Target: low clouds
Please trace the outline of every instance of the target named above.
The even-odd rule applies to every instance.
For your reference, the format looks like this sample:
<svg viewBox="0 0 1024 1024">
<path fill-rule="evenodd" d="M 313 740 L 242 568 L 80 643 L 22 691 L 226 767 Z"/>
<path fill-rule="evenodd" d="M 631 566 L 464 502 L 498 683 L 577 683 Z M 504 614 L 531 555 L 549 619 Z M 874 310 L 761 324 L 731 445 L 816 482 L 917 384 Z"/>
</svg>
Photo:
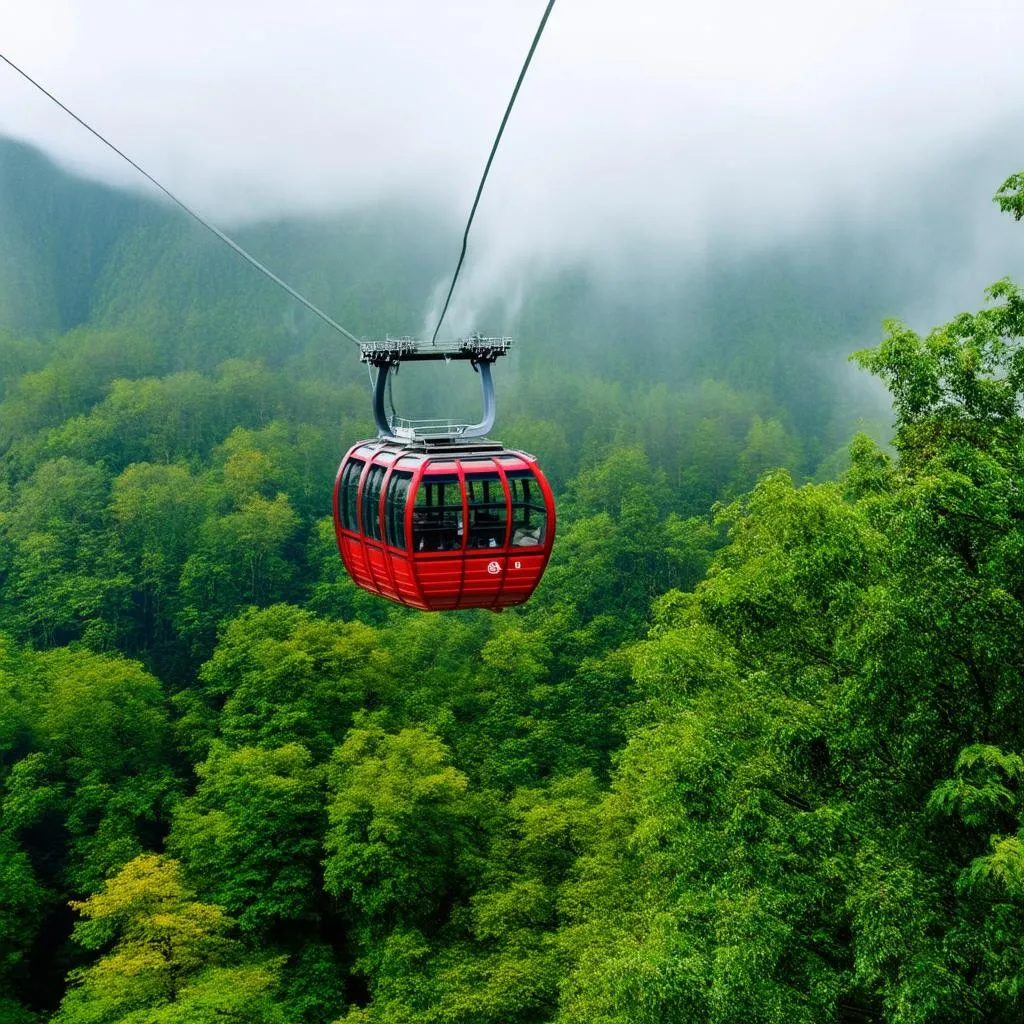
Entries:
<svg viewBox="0 0 1024 1024">
<path fill-rule="evenodd" d="M 921 169 L 954 158 L 1018 113 L 1024 89 L 1023 40 L 1017 0 L 860 0 L 792 0 L 692 5 L 662 0 L 558 0 L 509 127 L 477 219 L 470 272 L 484 291 L 503 265 L 538 268 L 655 242 L 696 254 L 716 238 L 756 244 L 797 234 L 823 217 L 871 212 Z M 496 126 L 543 7 L 543 0 L 399 0 L 254 2 L 182 0 L 173 5 L 138 4 L 135 0 L 40 0 L 0 14 L 1 48 L 183 198 L 224 224 L 278 215 L 316 216 L 397 196 L 431 206 L 456 228 L 465 215 Z M 38 143 L 77 171 L 140 188 L 129 170 L 7 68 L 0 68 L 0 131 Z M 1017 138 L 1007 139 L 1006 174 L 1024 161 Z"/>
</svg>

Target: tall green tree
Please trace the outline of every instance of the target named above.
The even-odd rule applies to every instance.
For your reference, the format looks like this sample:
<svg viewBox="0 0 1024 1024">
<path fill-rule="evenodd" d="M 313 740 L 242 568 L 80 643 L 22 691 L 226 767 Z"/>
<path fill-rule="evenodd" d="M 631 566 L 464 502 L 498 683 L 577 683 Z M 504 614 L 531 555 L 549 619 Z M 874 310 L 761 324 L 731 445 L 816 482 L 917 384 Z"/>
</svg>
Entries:
<svg viewBox="0 0 1024 1024">
<path fill-rule="evenodd" d="M 324 827 L 322 773 L 314 768 L 309 750 L 296 743 L 269 750 L 251 746 L 232 750 L 218 742 L 197 770 L 200 781 L 195 795 L 177 806 L 167 849 L 176 856 L 208 897 L 233 915 L 243 931 L 265 935 L 272 928 L 288 922 L 303 922 L 307 932 L 319 915 L 321 884 L 320 872 Z"/>
<path fill-rule="evenodd" d="M 325 761 L 352 724 L 353 714 L 364 704 L 376 701 L 394 685 L 391 679 L 391 655 L 377 630 L 363 624 L 323 621 L 294 606 L 277 605 L 264 609 L 250 609 L 228 623 L 211 659 L 200 669 L 200 681 L 209 701 L 219 709 L 218 725 L 221 735 L 231 747 L 254 746 L 273 748 L 297 742 L 308 748 L 319 762 Z"/>
<path fill-rule="evenodd" d="M 333 756 L 329 770 L 328 831 L 326 840 L 325 883 L 328 892 L 351 903 L 357 923 L 369 927 L 371 936 L 394 923 L 422 923 L 431 919 L 460 883 L 466 868 L 465 855 L 471 852 L 465 795 L 469 784 L 464 774 L 450 764 L 446 746 L 424 729 L 408 728 L 391 735 L 375 724 L 354 728 Z"/>
</svg>

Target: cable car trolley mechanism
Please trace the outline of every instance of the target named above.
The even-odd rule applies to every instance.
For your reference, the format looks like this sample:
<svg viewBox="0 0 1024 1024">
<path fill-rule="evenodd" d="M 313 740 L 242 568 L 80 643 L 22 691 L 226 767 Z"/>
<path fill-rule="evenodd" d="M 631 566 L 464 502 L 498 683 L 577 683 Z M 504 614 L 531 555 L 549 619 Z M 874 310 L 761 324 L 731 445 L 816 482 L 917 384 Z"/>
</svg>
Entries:
<svg viewBox="0 0 1024 1024">
<path fill-rule="evenodd" d="M 489 608 L 496 611 L 525 602 L 538 584 L 550 556 L 555 530 L 555 507 L 551 489 L 533 456 L 487 439 L 496 417 L 491 365 L 511 348 L 510 338 L 486 338 L 478 334 L 448 345 L 428 345 L 406 338 L 360 344 L 360 360 L 377 368 L 372 404 L 379 437 L 353 444 L 340 464 L 334 488 L 333 511 L 337 545 L 346 570 L 357 585 L 377 595 L 422 610 Z M 435 420 L 410 421 L 387 415 L 388 378 L 404 361 L 467 360 L 480 375 L 484 417 L 474 425 Z"/>
</svg>

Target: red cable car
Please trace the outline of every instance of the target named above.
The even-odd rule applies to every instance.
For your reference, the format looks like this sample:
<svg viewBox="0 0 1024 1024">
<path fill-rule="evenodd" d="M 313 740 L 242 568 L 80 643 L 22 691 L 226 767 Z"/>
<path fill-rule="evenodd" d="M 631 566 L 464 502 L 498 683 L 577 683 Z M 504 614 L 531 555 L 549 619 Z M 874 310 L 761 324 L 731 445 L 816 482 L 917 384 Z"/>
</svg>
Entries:
<svg viewBox="0 0 1024 1024">
<path fill-rule="evenodd" d="M 526 601 L 538 584 L 550 556 L 555 530 L 555 508 L 552 492 L 534 457 L 485 439 L 494 421 L 494 397 L 489 365 L 509 348 L 508 340 L 474 337 L 449 348 L 421 347 L 407 339 L 362 346 L 361 359 L 377 367 L 373 411 L 380 437 L 356 443 L 342 460 L 335 483 L 333 505 L 335 529 L 340 555 L 352 580 L 362 588 L 399 603 L 424 610 L 487 608 L 497 611 Z M 383 411 L 387 374 L 403 360 L 468 359 L 481 374 L 485 414 L 480 424 L 464 425 L 391 422 Z"/>
</svg>

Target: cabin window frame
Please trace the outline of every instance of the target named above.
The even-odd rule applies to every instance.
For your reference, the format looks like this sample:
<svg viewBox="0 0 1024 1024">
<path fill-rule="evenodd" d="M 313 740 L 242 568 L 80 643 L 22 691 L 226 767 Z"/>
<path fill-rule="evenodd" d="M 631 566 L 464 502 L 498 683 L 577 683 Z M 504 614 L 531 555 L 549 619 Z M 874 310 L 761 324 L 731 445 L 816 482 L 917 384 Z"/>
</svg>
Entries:
<svg viewBox="0 0 1024 1024">
<path fill-rule="evenodd" d="M 413 485 L 414 471 L 396 469 L 391 473 L 384 491 L 384 544 L 401 549 L 406 549 L 406 510 Z M 396 494 L 404 482 L 405 486 L 400 498 L 396 501 Z"/>
<path fill-rule="evenodd" d="M 550 513 L 543 489 L 535 472 L 530 467 L 518 469 L 509 469 L 505 471 L 511 504 L 510 543 L 512 548 L 529 547 L 544 547 L 549 527 Z M 541 517 L 539 528 L 531 520 L 531 513 L 537 514 Z"/>
<path fill-rule="evenodd" d="M 381 499 L 384 488 L 384 479 L 390 467 L 373 463 L 366 475 L 361 491 L 361 518 L 362 534 L 367 539 L 380 543 L 382 538 L 381 521 Z"/>
<path fill-rule="evenodd" d="M 359 490 L 359 483 L 366 465 L 365 461 L 353 457 L 348 460 L 343 468 L 339 488 L 339 516 L 342 528 L 347 531 L 359 534 L 359 517 L 358 512 Z"/>
<path fill-rule="evenodd" d="M 412 545 L 414 553 L 428 554 L 461 551 L 464 547 L 464 492 L 458 472 L 445 471 L 441 473 L 426 472 L 421 475 L 407 500 L 411 504 L 412 522 Z"/>
<path fill-rule="evenodd" d="M 496 466 L 488 469 L 473 468 L 464 470 L 464 482 L 468 519 L 466 550 L 479 551 L 503 549 L 507 546 L 509 514 L 508 495 L 503 475 Z"/>
</svg>

